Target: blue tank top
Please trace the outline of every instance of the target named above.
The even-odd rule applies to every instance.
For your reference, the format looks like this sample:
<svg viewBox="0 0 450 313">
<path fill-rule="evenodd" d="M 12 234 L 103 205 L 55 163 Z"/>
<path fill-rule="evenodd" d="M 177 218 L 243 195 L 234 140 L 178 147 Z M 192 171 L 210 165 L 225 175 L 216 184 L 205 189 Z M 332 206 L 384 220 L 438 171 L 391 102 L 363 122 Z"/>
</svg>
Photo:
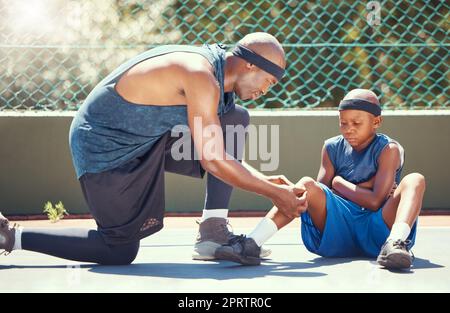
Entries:
<svg viewBox="0 0 450 313">
<path fill-rule="evenodd" d="M 350 144 L 346 141 L 342 135 L 331 138 L 325 141 L 326 150 L 335 170 L 335 175 L 343 177 L 346 180 L 354 184 L 358 184 L 369 180 L 375 175 L 378 169 L 378 160 L 384 148 L 390 143 L 396 143 L 399 147 L 401 155 L 400 156 L 401 162 L 400 166 L 397 170 L 395 180 L 399 185 L 404 162 L 404 149 L 399 143 L 383 134 L 376 134 L 375 138 L 372 141 L 366 148 L 359 152 L 353 149 Z"/>
<path fill-rule="evenodd" d="M 160 137 L 177 125 L 187 125 L 187 109 L 186 104 L 163 106 L 133 104 L 121 97 L 115 90 L 115 85 L 123 74 L 135 65 L 150 58 L 174 52 L 183 52 L 196 53 L 205 57 L 213 67 L 215 76 L 219 84 L 221 92 L 218 107 L 218 115 L 222 115 L 234 106 L 234 92 L 224 93 L 224 84 L 225 48 L 219 44 L 201 46 L 167 45 L 149 50 L 124 63 L 105 78 L 92 90 L 79 109 L 70 127 L 69 140 L 74 167 L 78 178 L 87 173 L 99 173 L 117 167 L 150 149 Z"/>
</svg>

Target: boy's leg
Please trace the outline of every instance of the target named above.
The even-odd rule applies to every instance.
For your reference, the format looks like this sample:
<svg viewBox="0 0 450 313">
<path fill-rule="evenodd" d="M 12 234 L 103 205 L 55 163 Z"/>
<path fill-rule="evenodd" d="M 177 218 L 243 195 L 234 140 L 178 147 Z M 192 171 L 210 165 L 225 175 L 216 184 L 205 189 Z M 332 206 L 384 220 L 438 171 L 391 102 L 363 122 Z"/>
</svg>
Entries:
<svg viewBox="0 0 450 313">
<path fill-rule="evenodd" d="M 306 197 L 308 204 L 307 210 L 311 216 L 312 220 L 316 227 L 323 231 L 326 219 L 326 197 L 324 192 L 319 185 L 315 181 L 315 180 L 309 177 L 302 177 L 296 185 L 301 188 L 305 189 L 307 193 Z M 293 219 L 288 217 L 278 210 L 278 208 L 274 206 L 268 213 L 261 223 L 257 226 L 253 232 L 247 236 L 254 239 L 258 246 L 261 246 L 280 229 L 290 223 Z"/>
<path fill-rule="evenodd" d="M 381 250 L 378 261 L 381 265 L 391 268 L 410 268 L 413 259 L 408 251 L 408 243 L 406 240 L 410 234 L 412 228 L 419 215 L 422 206 L 422 202 L 425 190 L 425 179 L 421 174 L 413 173 L 404 177 L 395 191 L 392 197 L 388 199 L 382 210 L 382 216 L 385 223 L 391 232 Z"/>
<path fill-rule="evenodd" d="M 307 209 L 309 215 L 310 215 L 314 225 L 316 227 L 322 232 L 324 231 L 326 220 L 327 215 L 326 202 L 326 194 L 317 182 L 313 179 L 309 177 L 303 177 L 296 185 L 304 188 L 308 192 L 307 195 L 308 208 Z"/>
<path fill-rule="evenodd" d="M 382 210 L 383 219 L 390 230 L 396 222 L 400 222 L 407 223 L 411 228 L 416 220 L 420 212 L 422 206 L 422 202 L 425 190 L 425 179 L 421 174 L 413 173 L 404 177 L 396 189 L 392 197 L 388 199 Z"/>
<path fill-rule="evenodd" d="M 259 255 L 260 247 L 280 229 L 290 223 L 293 219 L 286 216 L 274 206 L 265 217 L 247 237 L 241 237 L 234 241 L 217 249 L 215 258 L 232 261 L 246 265 L 259 265 L 261 261 Z M 308 211 L 311 216 L 316 227 L 322 227 L 321 230 L 324 229 L 326 218 L 326 195 L 319 185 L 311 177 L 303 177 L 296 185 L 305 189 L 307 193 L 306 196 L 308 203 Z"/>
</svg>

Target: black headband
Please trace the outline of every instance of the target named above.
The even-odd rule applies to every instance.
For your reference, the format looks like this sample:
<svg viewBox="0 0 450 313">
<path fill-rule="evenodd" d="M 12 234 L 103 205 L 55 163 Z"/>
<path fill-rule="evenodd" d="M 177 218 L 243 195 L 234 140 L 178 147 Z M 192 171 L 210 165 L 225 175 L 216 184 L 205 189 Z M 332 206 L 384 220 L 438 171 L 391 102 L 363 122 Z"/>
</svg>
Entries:
<svg viewBox="0 0 450 313">
<path fill-rule="evenodd" d="M 232 50 L 232 54 L 245 60 L 250 63 L 255 65 L 261 69 L 277 78 L 278 81 L 280 81 L 285 73 L 284 69 L 263 57 L 257 54 L 251 50 L 242 45 L 238 43 L 234 49 Z"/>
<path fill-rule="evenodd" d="M 342 100 L 340 103 L 339 107 L 339 111 L 346 110 L 358 110 L 365 111 L 374 115 L 375 116 L 380 116 L 381 114 L 381 107 L 368 101 L 360 99 L 350 99 L 348 100 Z"/>
</svg>

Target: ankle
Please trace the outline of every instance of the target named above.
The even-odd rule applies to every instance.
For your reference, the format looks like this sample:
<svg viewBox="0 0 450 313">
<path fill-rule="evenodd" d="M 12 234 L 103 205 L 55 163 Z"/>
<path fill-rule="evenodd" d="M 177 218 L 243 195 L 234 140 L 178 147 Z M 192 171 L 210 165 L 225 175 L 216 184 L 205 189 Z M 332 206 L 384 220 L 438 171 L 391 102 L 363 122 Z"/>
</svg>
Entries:
<svg viewBox="0 0 450 313">
<path fill-rule="evenodd" d="M 18 226 L 20 227 L 15 228 L 14 239 L 14 245 L 12 249 L 13 250 L 22 250 L 22 237 L 23 227 L 22 227 Z"/>
</svg>

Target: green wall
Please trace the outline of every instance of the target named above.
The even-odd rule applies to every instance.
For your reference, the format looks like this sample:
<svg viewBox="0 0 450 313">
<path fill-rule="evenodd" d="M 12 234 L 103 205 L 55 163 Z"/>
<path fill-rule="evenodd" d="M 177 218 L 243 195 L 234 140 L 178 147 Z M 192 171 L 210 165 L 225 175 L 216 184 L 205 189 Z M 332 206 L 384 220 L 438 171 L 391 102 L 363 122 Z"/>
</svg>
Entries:
<svg viewBox="0 0 450 313">
<path fill-rule="evenodd" d="M 68 142 L 68 133 L 74 112 L 60 113 L 11 113 L 1 112 L 0 117 L 0 211 L 8 215 L 40 214 L 46 201 L 62 201 L 70 213 L 88 213 L 87 207 L 73 169 Z M 447 163 L 450 158 L 450 111 L 417 111 L 409 112 L 393 111 L 384 113 L 384 121 L 380 131 L 399 141 L 406 150 L 406 161 L 403 173 L 418 172 L 424 174 L 427 180 L 427 188 L 424 204 L 424 209 L 450 209 L 450 170 Z M 284 174 L 293 182 L 304 176 L 316 177 L 320 159 L 320 152 L 324 140 L 338 134 L 338 122 L 336 112 L 304 111 L 251 111 L 251 121 L 255 126 L 264 125 L 279 125 L 280 135 L 280 157 L 279 170 L 267 174 Z M 166 188 L 166 206 L 168 212 L 201 212 L 204 200 L 204 190 L 206 181 L 167 173 Z M 271 206 L 270 201 L 259 196 L 235 189 L 230 208 L 234 210 L 268 210 Z M 249 161 L 254 167 L 259 168 L 258 161 Z"/>
</svg>

